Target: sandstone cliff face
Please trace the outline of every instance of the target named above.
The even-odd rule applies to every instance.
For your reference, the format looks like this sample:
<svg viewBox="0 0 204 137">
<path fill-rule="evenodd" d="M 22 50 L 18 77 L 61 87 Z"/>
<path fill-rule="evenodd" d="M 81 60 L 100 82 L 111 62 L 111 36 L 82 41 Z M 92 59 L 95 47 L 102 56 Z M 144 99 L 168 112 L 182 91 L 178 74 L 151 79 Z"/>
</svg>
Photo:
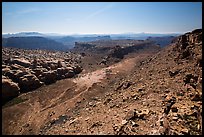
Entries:
<svg viewBox="0 0 204 137">
<path fill-rule="evenodd" d="M 191 32 L 192 33 L 187 33 L 184 35 L 180 36 L 176 42 L 177 43 L 174 49 L 175 51 L 179 52 L 178 59 L 184 59 L 197 60 L 199 66 L 200 64 L 201 66 L 202 60 L 202 55 L 200 54 L 202 51 L 202 30 L 200 29 L 198 29 Z"/>
</svg>

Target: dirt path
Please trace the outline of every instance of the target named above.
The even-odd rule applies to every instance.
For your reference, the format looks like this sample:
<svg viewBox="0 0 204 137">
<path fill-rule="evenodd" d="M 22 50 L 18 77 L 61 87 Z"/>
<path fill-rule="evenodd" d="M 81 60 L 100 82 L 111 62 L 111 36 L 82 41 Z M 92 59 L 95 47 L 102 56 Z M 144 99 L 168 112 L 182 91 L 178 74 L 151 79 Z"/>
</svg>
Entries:
<svg viewBox="0 0 204 137">
<path fill-rule="evenodd" d="M 104 79 L 107 78 L 107 74 L 115 75 L 119 73 L 127 73 L 131 71 L 134 67 L 136 60 L 138 60 L 138 57 L 133 58 L 127 59 L 123 61 L 110 66 L 106 68 L 104 68 L 97 70 L 96 71 L 81 75 L 80 77 L 73 79 L 73 82 L 77 84 L 77 86 L 76 90 L 80 90 L 79 89 L 85 86 L 88 90 L 94 83 L 98 83 L 100 82 Z"/>
</svg>

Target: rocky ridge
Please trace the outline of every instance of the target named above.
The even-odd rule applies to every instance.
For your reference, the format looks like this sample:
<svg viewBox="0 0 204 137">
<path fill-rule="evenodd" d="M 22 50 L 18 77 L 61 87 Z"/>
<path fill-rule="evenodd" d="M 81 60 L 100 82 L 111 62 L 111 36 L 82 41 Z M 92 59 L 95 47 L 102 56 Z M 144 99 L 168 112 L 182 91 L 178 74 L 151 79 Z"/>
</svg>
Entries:
<svg viewBox="0 0 204 137">
<path fill-rule="evenodd" d="M 158 53 L 140 62 L 135 64 L 135 71 L 128 75 L 127 75 L 120 80 L 115 82 L 114 87 L 110 86 L 108 92 L 104 96 L 96 97 L 85 106 L 78 110 L 78 113 L 74 115 L 73 119 L 65 121 L 59 125 L 55 124 L 48 129 L 43 129 L 42 134 L 94 134 L 101 135 L 99 134 L 134 135 L 202 135 L 202 30 L 196 30 L 181 36 L 173 43 Z M 95 90 L 93 87 L 91 90 Z"/>
</svg>

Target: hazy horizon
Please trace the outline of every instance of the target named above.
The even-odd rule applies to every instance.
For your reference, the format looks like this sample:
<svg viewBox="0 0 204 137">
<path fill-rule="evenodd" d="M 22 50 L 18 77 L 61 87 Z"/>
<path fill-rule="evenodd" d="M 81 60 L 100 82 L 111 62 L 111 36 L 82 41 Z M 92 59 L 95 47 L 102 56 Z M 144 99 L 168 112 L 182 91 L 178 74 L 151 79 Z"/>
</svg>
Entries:
<svg viewBox="0 0 204 137">
<path fill-rule="evenodd" d="M 163 35 L 168 34 L 182 34 L 187 32 L 179 32 L 165 33 L 156 33 L 142 32 L 136 32 L 138 33 L 131 32 L 117 33 L 73 33 L 69 34 L 59 33 L 46 32 L 46 33 L 34 31 L 23 31 L 21 32 L 7 33 L 2 33 L 3 35 L 6 34 L 11 34 L 26 33 L 36 33 L 45 34 L 56 35 L 54 34 L 59 35 L 121 35 L 125 34 L 123 35 L 136 34 L 165 34 Z M 199 29 L 201 28 L 196 28 Z"/>
<path fill-rule="evenodd" d="M 54 33 L 65 35 L 76 35 L 95 34 L 99 35 L 116 34 L 139 33 L 165 34 L 180 33 L 178 34 L 189 32 L 195 29 L 202 28 L 202 2 L 2 2 L 2 34 L 25 32 Z"/>
</svg>

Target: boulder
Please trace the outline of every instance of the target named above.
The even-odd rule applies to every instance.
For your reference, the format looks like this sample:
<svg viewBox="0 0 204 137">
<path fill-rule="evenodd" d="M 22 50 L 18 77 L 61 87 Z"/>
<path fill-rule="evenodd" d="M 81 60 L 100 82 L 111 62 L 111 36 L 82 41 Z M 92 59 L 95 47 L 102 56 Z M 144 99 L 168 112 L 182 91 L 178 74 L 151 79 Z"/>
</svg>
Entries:
<svg viewBox="0 0 204 137">
<path fill-rule="evenodd" d="M 2 74 L 2 79 L 7 79 L 7 77 L 3 75 Z"/>
<path fill-rule="evenodd" d="M 2 69 L 7 67 L 7 65 L 2 64 Z"/>
<path fill-rule="evenodd" d="M 14 82 L 10 79 L 4 79 L 3 77 L 2 82 L 2 104 L 4 104 L 8 101 L 16 97 L 20 94 L 20 89 L 17 83 Z"/>
<path fill-rule="evenodd" d="M 75 76 L 74 69 L 71 67 L 66 67 L 64 68 L 65 70 L 65 74 L 71 72 L 72 73 L 73 72 Z"/>
<path fill-rule="evenodd" d="M 65 68 L 57 68 L 56 73 L 57 79 L 59 80 L 65 78 L 65 74 L 66 74 Z"/>
<path fill-rule="evenodd" d="M 64 68 L 57 68 L 56 72 L 57 74 L 57 79 L 70 78 L 74 76 L 75 75 L 74 70 L 72 67 L 68 67 Z"/>
<path fill-rule="evenodd" d="M 8 72 L 7 71 L 6 76 L 7 76 L 11 79 L 13 79 L 11 80 L 18 83 L 19 82 L 19 78 L 23 76 L 24 75 L 29 74 L 29 72 L 20 70 L 12 70 Z"/>
<path fill-rule="evenodd" d="M 13 58 L 12 63 L 20 65 L 24 67 L 30 67 L 31 65 L 31 63 L 27 60 L 23 59 L 25 58 L 22 58 L 18 59 L 14 59 Z"/>
<path fill-rule="evenodd" d="M 2 69 L 2 73 L 4 76 L 7 72 L 11 71 L 10 67 L 6 67 Z"/>
<path fill-rule="evenodd" d="M 126 114 L 125 119 L 126 121 L 127 119 L 127 121 L 132 119 L 137 118 L 136 113 L 136 111 L 135 110 L 131 110 Z"/>
<path fill-rule="evenodd" d="M 35 58 L 32 62 L 32 67 L 35 68 L 36 68 L 38 64 L 38 60 L 36 59 Z"/>
<path fill-rule="evenodd" d="M 69 58 L 65 58 L 64 60 L 65 62 L 69 62 L 73 59 Z"/>
<path fill-rule="evenodd" d="M 78 73 L 82 72 L 82 67 L 78 65 L 77 65 L 73 67 L 75 75 L 76 74 L 80 74 Z"/>
<path fill-rule="evenodd" d="M 38 88 L 44 84 L 34 75 L 32 74 L 25 74 L 27 75 L 22 75 L 24 76 L 20 77 L 19 82 L 19 86 L 21 89 L 21 91 L 25 92 L 33 90 Z"/>
<path fill-rule="evenodd" d="M 58 61 L 57 63 L 57 67 L 60 68 L 62 67 L 62 65 L 61 61 Z"/>
<path fill-rule="evenodd" d="M 70 71 L 74 71 L 75 70 L 71 67 L 66 67 L 65 70 L 66 68 L 66 72 Z"/>
<path fill-rule="evenodd" d="M 23 66 L 17 64 L 13 64 L 12 63 L 11 68 L 16 70 L 24 68 Z"/>
<path fill-rule="evenodd" d="M 29 74 L 29 72 L 24 70 L 25 71 L 20 70 L 16 70 L 14 74 L 13 75 L 12 81 L 13 80 L 15 82 L 19 83 L 20 78 L 24 76 L 25 75 Z"/>
<path fill-rule="evenodd" d="M 15 77 L 19 79 L 21 77 L 30 73 L 26 71 L 17 70 L 17 71 L 14 75 Z"/>
<path fill-rule="evenodd" d="M 49 64 L 49 67 L 52 69 L 50 70 L 55 70 L 59 67 L 57 65 L 53 64 Z"/>
<path fill-rule="evenodd" d="M 34 69 L 31 71 L 34 71 L 34 75 L 38 77 L 40 75 L 43 73 L 43 69 L 39 68 Z"/>
<path fill-rule="evenodd" d="M 16 78 L 15 73 L 16 73 L 21 70 L 11 70 L 7 72 L 6 71 L 5 76 L 6 76 L 13 80 L 14 82 Z"/>
<path fill-rule="evenodd" d="M 41 61 L 40 65 L 44 68 L 48 69 L 47 68 L 49 67 L 47 62 L 45 61 Z"/>
<path fill-rule="evenodd" d="M 65 67 L 66 69 L 67 66 L 65 62 L 63 62 L 65 61 L 61 62 L 62 67 Z"/>
<path fill-rule="evenodd" d="M 74 76 L 75 74 L 73 70 L 69 70 L 65 75 L 65 78 L 70 78 Z"/>
<path fill-rule="evenodd" d="M 57 74 L 60 75 L 64 75 L 65 73 L 65 69 L 63 68 L 57 68 Z"/>
<path fill-rule="evenodd" d="M 47 71 L 49 72 L 44 72 L 40 75 L 39 76 L 40 81 L 44 82 L 46 84 L 50 84 L 56 82 L 57 78 L 56 72 L 54 71 Z"/>
</svg>

